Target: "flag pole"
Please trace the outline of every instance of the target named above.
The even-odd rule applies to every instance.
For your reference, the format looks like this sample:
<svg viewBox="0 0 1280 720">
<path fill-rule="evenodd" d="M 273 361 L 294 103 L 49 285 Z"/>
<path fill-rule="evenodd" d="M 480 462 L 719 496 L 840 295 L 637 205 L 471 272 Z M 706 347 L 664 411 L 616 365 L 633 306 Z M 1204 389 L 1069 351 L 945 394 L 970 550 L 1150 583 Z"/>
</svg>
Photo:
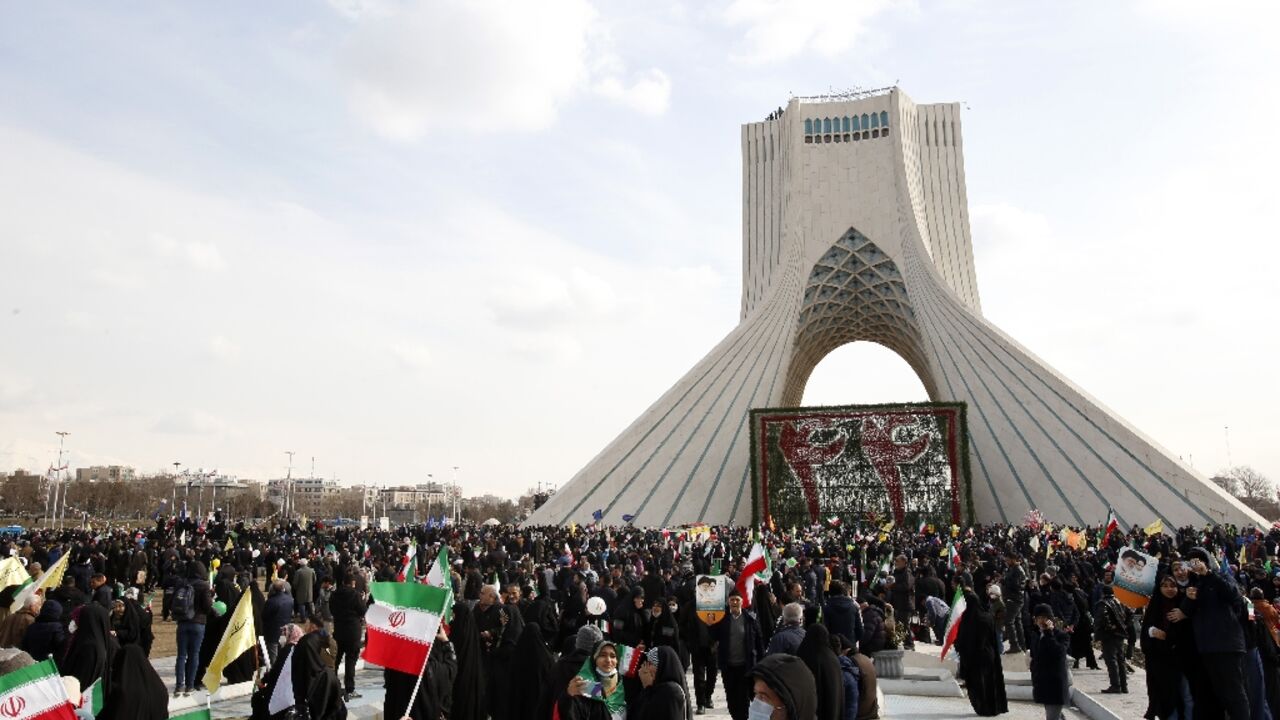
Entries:
<svg viewBox="0 0 1280 720">
<path fill-rule="evenodd" d="M 418 674 L 414 687 L 403 715 L 405 717 L 411 716 L 412 710 L 423 679 L 430 655 L 430 647 L 424 660 L 422 668 Z"/>
</svg>

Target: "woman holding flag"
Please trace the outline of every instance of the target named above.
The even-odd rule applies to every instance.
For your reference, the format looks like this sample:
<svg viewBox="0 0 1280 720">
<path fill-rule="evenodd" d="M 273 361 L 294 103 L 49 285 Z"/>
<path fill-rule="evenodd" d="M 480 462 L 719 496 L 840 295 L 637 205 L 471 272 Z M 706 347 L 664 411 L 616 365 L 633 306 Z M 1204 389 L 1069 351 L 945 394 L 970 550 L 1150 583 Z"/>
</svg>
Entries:
<svg viewBox="0 0 1280 720">
<path fill-rule="evenodd" d="M 964 589 L 965 608 L 959 621 L 954 646 L 960 658 L 958 677 L 965 682 L 965 689 L 975 713 L 980 716 L 992 716 L 1008 712 L 1001 658 L 1001 651 L 997 644 L 995 623 L 991 614 L 984 610 L 976 594 L 969 588 Z"/>
</svg>

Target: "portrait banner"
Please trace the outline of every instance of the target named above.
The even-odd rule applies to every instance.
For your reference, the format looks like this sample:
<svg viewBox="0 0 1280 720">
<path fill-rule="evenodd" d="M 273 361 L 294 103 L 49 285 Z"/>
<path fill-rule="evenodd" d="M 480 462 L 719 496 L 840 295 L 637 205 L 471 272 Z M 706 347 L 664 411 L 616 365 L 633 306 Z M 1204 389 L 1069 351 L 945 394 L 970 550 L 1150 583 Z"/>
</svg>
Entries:
<svg viewBox="0 0 1280 720">
<path fill-rule="evenodd" d="M 1159 559 L 1132 548 L 1125 548 L 1120 553 L 1119 559 L 1114 571 L 1113 587 L 1115 596 L 1121 603 L 1132 609 L 1140 609 L 1147 605 L 1154 591 Z"/>
<path fill-rule="evenodd" d="M 965 403 L 910 403 L 891 405 L 756 409 L 751 411 L 752 486 L 754 522 L 780 526 L 806 526 L 823 521 L 834 524 L 860 522 L 891 527 L 946 526 L 972 522 Z"/>
<path fill-rule="evenodd" d="M 697 575 L 695 589 L 695 608 L 698 618 L 708 625 L 713 625 L 719 622 L 724 616 L 726 612 L 726 589 L 728 585 L 728 580 L 726 576 L 718 575 Z"/>
</svg>

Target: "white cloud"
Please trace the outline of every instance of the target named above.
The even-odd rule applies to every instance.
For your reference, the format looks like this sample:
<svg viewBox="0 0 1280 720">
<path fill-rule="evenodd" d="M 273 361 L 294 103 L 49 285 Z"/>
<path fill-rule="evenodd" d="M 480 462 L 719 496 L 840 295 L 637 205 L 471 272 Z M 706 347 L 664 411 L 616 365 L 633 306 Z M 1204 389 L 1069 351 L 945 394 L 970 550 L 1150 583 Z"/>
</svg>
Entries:
<svg viewBox="0 0 1280 720">
<path fill-rule="evenodd" d="M 668 110 L 670 102 L 671 84 L 670 78 L 662 71 L 654 67 L 640 74 L 631 85 L 627 86 L 616 76 L 604 77 L 595 87 L 596 94 L 648 115 L 662 115 Z"/>
<path fill-rule="evenodd" d="M 352 111 L 382 136 L 392 140 L 413 142 L 438 129 L 477 132 L 541 130 L 553 124 L 561 105 L 588 88 L 619 104 L 653 116 L 667 111 L 671 81 L 661 70 L 649 69 L 627 84 L 621 80 L 622 69 L 610 51 L 607 34 L 599 29 L 596 9 L 584 0 L 561 0 L 550 4 L 502 0 L 442 0 L 438 2 L 424 0 L 407 3 L 395 12 L 346 12 L 360 21 L 343 60 Z M 596 68 L 610 68 L 601 75 Z"/>
<path fill-rule="evenodd" d="M 219 335 L 210 339 L 209 344 L 209 350 L 216 359 L 228 363 L 237 361 L 241 355 L 241 350 L 240 346 L 225 336 Z"/>
<path fill-rule="evenodd" d="M 391 344 L 388 348 L 391 355 L 404 369 L 417 371 L 430 367 L 433 359 L 432 352 L 425 344 L 414 340 L 402 340 Z"/>
<path fill-rule="evenodd" d="M 150 431 L 163 434 L 184 435 L 215 435 L 222 434 L 226 426 L 224 422 L 214 416 L 198 411 L 188 410 L 174 412 L 161 416 L 151 426 Z"/>
<path fill-rule="evenodd" d="M 222 271 L 226 266 L 218 247 L 211 242 L 195 240 L 179 240 L 161 233 L 153 233 L 150 239 L 153 250 L 161 257 L 180 261 L 194 269 L 208 271 Z"/>
<path fill-rule="evenodd" d="M 760 64 L 788 59 L 811 50 L 827 58 L 834 57 L 852 48 L 864 35 L 871 20 L 887 9 L 900 4 L 887 0 L 859 0 L 855 2 L 816 3 L 806 0 L 734 0 L 725 11 L 724 20 L 730 27 L 743 27 L 743 46 L 734 59 L 751 64 Z"/>
</svg>

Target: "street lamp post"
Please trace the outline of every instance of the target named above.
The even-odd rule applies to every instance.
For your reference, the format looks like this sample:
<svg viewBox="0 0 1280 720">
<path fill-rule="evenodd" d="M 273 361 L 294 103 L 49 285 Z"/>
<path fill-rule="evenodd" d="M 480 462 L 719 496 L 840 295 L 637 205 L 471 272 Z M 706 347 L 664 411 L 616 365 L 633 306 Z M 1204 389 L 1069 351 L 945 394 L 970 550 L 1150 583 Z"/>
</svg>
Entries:
<svg viewBox="0 0 1280 720">
<path fill-rule="evenodd" d="M 294 451 L 284 451 L 289 457 L 289 461 L 284 489 L 283 490 L 284 496 L 282 500 L 282 514 L 285 520 L 289 519 L 293 511 L 292 503 L 293 497 L 293 484 L 291 474 Z"/>
<path fill-rule="evenodd" d="M 64 474 L 66 467 L 63 463 L 63 451 L 65 438 L 70 432 L 62 431 L 55 431 L 60 438 L 57 470 L 59 479 L 59 483 L 62 487 L 62 509 L 60 514 L 58 513 L 56 493 L 55 498 L 54 512 L 59 518 L 58 523 L 60 530 L 64 523 L 65 517 L 66 501 L 68 488 L 66 476 Z"/>
<path fill-rule="evenodd" d="M 460 468 L 457 466 L 453 466 L 453 488 L 452 507 L 453 523 L 456 525 L 459 519 L 459 500 L 457 479 L 457 475 Z"/>
</svg>

